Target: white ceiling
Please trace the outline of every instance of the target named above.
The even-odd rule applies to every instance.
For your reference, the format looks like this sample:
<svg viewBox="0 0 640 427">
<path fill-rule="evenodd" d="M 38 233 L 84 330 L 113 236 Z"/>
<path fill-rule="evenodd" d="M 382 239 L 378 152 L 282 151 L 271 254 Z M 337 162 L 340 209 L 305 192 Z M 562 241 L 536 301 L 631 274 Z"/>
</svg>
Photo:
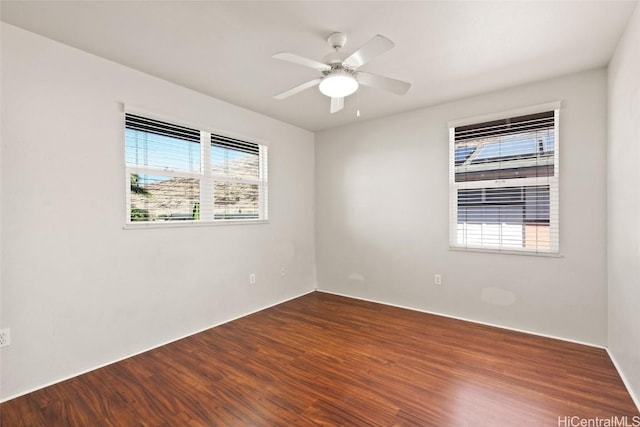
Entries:
<svg viewBox="0 0 640 427">
<path fill-rule="evenodd" d="M 205 1 L 4 1 L 0 4 L 3 21 L 206 94 L 313 131 L 392 114 L 442 102 L 550 77 L 606 65 L 638 1 L 423 1 L 362 2 L 358 1 L 277 2 Z M 344 51 L 354 51 L 377 33 L 395 41 L 395 48 L 364 65 L 363 70 L 411 82 L 413 87 L 402 97 L 365 87 L 346 99 L 345 110 L 329 115 L 329 99 L 313 88 L 281 101 L 274 100 L 273 95 L 318 76 L 316 71 L 272 59 L 274 52 L 287 51 L 318 60 L 330 51 L 325 38 L 333 31 L 345 32 L 349 38 Z M 355 113 L 358 97 L 362 117 L 358 120 Z"/>
</svg>

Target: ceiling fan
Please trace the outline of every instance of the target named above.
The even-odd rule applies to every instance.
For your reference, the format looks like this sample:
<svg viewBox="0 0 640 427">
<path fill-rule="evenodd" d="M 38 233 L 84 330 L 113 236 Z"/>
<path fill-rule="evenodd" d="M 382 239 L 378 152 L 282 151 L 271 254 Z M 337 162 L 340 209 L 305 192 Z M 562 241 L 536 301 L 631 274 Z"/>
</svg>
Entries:
<svg viewBox="0 0 640 427">
<path fill-rule="evenodd" d="M 400 95 L 405 94 L 410 87 L 410 83 L 358 70 L 363 65 L 372 59 L 394 47 L 394 42 L 381 35 L 376 35 L 357 50 L 348 56 L 341 51 L 347 40 L 346 34 L 336 32 L 328 36 L 328 43 L 334 51 L 325 56 L 322 63 L 288 52 L 276 53 L 273 58 L 311 68 L 321 72 L 322 76 L 299 85 L 274 96 L 275 99 L 281 100 L 314 86 L 319 85 L 320 92 L 331 98 L 330 114 L 344 109 L 344 98 L 356 92 L 360 85 L 367 86 L 388 91 Z"/>
</svg>

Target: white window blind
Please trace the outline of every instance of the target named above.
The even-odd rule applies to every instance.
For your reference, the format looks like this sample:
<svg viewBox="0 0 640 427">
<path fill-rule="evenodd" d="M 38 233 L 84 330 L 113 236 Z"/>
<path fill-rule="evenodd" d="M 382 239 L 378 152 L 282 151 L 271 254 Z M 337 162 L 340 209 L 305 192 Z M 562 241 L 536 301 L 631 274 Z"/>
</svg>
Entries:
<svg viewBox="0 0 640 427">
<path fill-rule="evenodd" d="M 227 219 L 258 219 L 261 212 L 266 210 L 267 197 L 266 186 L 267 165 L 266 161 L 266 147 L 218 135 L 211 134 L 211 171 L 213 175 L 215 184 L 214 199 L 214 218 L 222 220 Z"/>
<path fill-rule="evenodd" d="M 557 126 L 559 111 L 554 110 L 450 128 L 450 246 L 456 248 L 554 254 L 559 253 L 559 197 L 558 176 L 559 172 Z"/>
<path fill-rule="evenodd" d="M 175 221 L 200 222 L 267 220 L 267 147 L 255 143 L 213 134 L 209 132 L 173 124 L 133 114 L 125 113 L 125 130 L 127 189 L 127 223 L 166 223 Z"/>
</svg>

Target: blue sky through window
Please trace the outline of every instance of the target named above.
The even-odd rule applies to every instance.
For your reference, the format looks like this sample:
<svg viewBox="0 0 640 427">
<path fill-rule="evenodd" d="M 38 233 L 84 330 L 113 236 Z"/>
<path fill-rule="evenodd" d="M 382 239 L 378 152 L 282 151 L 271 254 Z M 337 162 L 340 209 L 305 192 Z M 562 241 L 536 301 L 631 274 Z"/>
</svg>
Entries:
<svg viewBox="0 0 640 427">
<path fill-rule="evenodd" d="M 172 137 L 158 135 L 152 133 L 129 129 L 126 129 L 125 137 L 126 141 L 126 163 L 133 165 L 140 165 L 163 168 L 163 169 L 190 172 L 199 172 L 201 168 L 201 160 L 200 145 L 201 144 Z"/>
<path fill-rule="evenodd" d="M 126 129 L 125 135 L 126 149 L 126 162 L 131 165 L 152 167 L 170 171 L 192 172 L 201 173 L 201 158 L 200 143 L 195 142 L 169 136 L 164 136 L 148 132 L 131 129 Z M 221 173 L 227 175 L 235 175 L 258 179 L 258 155 L 211 144 L 209 148 L 211 157 L 211 167 L 214 173 Z M 140 180 L 139 185 L 143 186 L 152 183 L 172 179 L 169 175 L 156 175 L 144 173 L 145 180 Z"/>
</svg>

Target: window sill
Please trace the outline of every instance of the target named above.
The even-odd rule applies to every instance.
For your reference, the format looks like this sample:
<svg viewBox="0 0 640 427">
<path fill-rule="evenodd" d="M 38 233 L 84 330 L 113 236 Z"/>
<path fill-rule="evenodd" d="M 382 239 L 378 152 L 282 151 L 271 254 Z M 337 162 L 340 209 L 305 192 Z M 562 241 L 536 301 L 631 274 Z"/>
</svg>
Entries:
<svg viewBox="0 0 640 427">
<path fill-rule="evenodd" d="M 126 223 L 122 228 L 126 230 L 149 229 L 176 228 L 202 227 L 215 226 L 247 225 L 268 224 L 270 220 L 230 220 L 228 221 L 221 220 L 217 221 L 200 221 L 196 222 L 192 221 L 163 221 L 143 223 Z"/>
<path fill-rule="evenodd" d="M 465 247 L 453 246 L 449 246 L 449 250 L 453 251 L 464 252 L 473 252 L 480 253 L 499 254 L 508 255 L 529 256 L 540 257 L 553 258 L 561 258 L 565 257 L 560 253 L 528 251 L 510 250 L 489 249 L 485 248 Z"/>
</svg>

